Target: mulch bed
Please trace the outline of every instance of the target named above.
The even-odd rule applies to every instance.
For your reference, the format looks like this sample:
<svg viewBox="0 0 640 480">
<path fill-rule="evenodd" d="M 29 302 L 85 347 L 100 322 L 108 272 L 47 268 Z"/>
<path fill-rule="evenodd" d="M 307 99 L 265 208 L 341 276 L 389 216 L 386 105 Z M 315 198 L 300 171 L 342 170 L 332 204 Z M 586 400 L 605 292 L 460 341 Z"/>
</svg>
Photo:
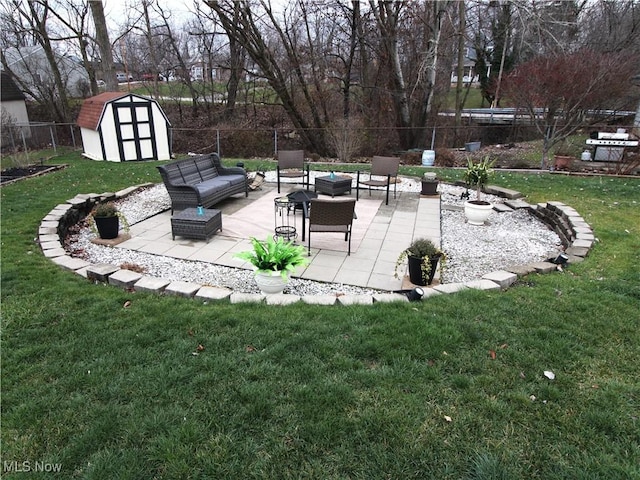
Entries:
<svg viewBox="0 0 640 480">
<path fill-rule="evenodd" d="M 1 175 L 0 186 L 18 181 L 22 179 L 41 175 L 53 172 L 66 167 L 66 165 L 30 165 L 23 167 L 15 167 L 4 170 L 2 170 Z"/>
</svg>

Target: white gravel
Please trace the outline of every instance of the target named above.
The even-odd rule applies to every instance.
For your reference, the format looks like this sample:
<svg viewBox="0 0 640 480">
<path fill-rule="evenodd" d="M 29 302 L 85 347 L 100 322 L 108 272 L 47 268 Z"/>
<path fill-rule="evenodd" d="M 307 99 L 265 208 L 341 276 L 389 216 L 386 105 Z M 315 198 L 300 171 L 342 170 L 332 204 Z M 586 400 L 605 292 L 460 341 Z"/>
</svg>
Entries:
<svg viewBox="0 0 640 480">
<path fill-rule="evenodd" d="M 463 211 L 450 209 L 461 209 L 464 201 L 460 197 L 465 188 L 441 183 L 439 189 L 443 206 L 441 217 L 442 237 L 442 247 L 446 255 L 445 267 L 441 275 L 441 283 L 461 282 L 476 279 L 487 273 L 512 266 L 543 260 L 549 257 L 551 252 L 559 250 L 561 245 L 559 237 L 535 217 L 522 210 L 506 213 L 493 212 L 486 226 L 472 226 L 465 222 Z M 67 239 L 66 248 L 76 256 L 80 256 L 93 263 L 107 263 L 117 265 L 128 262 L 144 267 L 146 275 L 177 281 L 187 281 L 200 284 L 230 288 L 237 292 L 259 293 L 251 271 L 216 265 L 204 262 L 182 260 L 119 248 L 103 247 L 89 242 L 93 235 L 88 228 L 84 227 Z M 170 200 L 163 184 L 158 184 L 119 201 L 119 207 L 131 225 L 170 208 Z M 340 284 L 333 284 L 292 278 L 284 292 L 299 295 L 325 294 L 374 294 L 376 290 Z M 419 192 L 421 188 L 420 181 L 403 178 L 397 190 Z M 482 198 L 495 203 L 502 202 L 502 198 L 484 194 Z M 267 172 L 266 182 L 275 181 L 273 172 Z M 471 191 L 471 199 L 475 198 L 475 193 Z"/>
</svg>

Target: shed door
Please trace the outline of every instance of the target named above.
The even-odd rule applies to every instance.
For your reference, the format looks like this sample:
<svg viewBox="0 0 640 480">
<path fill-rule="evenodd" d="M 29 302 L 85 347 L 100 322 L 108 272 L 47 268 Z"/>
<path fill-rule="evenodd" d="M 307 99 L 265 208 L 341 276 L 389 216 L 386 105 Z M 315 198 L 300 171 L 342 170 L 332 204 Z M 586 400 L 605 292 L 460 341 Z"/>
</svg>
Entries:
<svg viewBox="0 0 640 480">
<path fill-rule="evenodd" d="M 114 119 L 116 123 L 116 132 L 118 143 L 120 157 L 120 161 L 135 160 L 148 160 L 157 159 L 157 149 L 152 111 L 152 106 L 150 102 L 113 102 L 114 112 Z"/>
</svg>

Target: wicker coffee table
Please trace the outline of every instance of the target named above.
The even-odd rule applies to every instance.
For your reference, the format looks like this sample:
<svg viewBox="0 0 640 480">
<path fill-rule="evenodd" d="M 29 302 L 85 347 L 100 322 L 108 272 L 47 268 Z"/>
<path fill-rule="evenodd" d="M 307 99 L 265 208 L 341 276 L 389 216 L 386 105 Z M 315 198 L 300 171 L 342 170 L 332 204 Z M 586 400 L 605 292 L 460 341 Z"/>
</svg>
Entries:
<svg viewBox="0 0 640 480">
<path fill-rule="evenodd" d="M 327 176 L 317 177 L 315 180 L 315 191 L 321 193 L 327 194 L 333 197 L 347 192 L 351 193 L 352 185 L 352 178 L 336 175 L 332 176 L 327 174 Z"/>
<path fill-rule="evenodd" d="M 187 208 L 176 214 L 171 218 L 172 234 L 174 241 L 176 236 L 180 236 L 208 241 L 211 236 L 217 231 L 222 230 L 221 211 L 213 209 L 205 209 L 203 213 L 199 214 L 197 208 Z"/>
</svg>

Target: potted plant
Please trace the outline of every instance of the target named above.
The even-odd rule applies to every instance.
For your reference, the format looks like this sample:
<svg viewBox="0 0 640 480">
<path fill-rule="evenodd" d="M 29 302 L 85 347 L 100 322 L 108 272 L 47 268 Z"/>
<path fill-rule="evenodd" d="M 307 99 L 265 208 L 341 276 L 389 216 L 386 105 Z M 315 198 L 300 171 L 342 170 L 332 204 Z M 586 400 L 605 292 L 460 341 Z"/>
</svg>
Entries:
<svg viewBox="0 0 640 480">
<path fill-rule="evenodd" d="M 554 151 L 554 170 L 568 170 L 571 166 L 573 162 L 574 158 L 572 146 L 568 141 L 564 140 L 558 146 Z"/>
<path fill-rule="evenodd" d="M 486 156 L 480 162 L 475 163 L 469 158 L 467 169 L 464 175 L 464 179 L 468 186 L 476 186 L 476 200 L 467 200 L 464 205 L 464 211 L 468 222 L 473 225 L 483 225 L 491 213 L 493 207 L 490 202 L 481 199 L 481 193 L 483 188 L 486 184 L 492 172 L 492 167 L 495 161 Z"/>
<path fill-rule="evenodd" d="M 254 249 L 237 253 L 235 257 L 245 260 L 252 264 L 255 269 L 255 280 L 263 294 L 272 294 L 282 292 L 289 280 L 289 274 L 293 273 L 298 266 L 306 266 L 308 262 L 305 249 L 302 245 L 296 245 L 291 241 L 286 241 L 281 238 L 274 239 L 271 235 L 263 242 L 252 236 L 250 240 Z"/>
<path fill-rule="evenodd" d="M 124 215 L 117 208 L 113 202 L 106 202 L 102 203 L 98 203 L 93 209 L 89 215 L 89 222 L 93 232 L 98 234 L 103 239 L 113 239 L 118 237 L 121 221 L 124 228 L 125 232 L 129 232 L 129 225 Z"/>
<path fill-rule="evenodd" d="M 435 172 L 425 172 L 421 182 L 422 186 L 421 195 L 437 195 L 437 189 L 439 182 L 437 176 Z"/>
<path fill-rule="evenodd" d="M 431 284 L 435 275 L 440 258 L 444 256 L 443 251 L 438 248 L 431 240 L 424 238 L 420 238 L 413 241 L 410 246 L 401 252 L 396 261 L 394 276 L 399 279 L 398 268 L 406 259 L 408 264 L 409 276 L 411 283 L 422 286 Z"/>
</svg>

